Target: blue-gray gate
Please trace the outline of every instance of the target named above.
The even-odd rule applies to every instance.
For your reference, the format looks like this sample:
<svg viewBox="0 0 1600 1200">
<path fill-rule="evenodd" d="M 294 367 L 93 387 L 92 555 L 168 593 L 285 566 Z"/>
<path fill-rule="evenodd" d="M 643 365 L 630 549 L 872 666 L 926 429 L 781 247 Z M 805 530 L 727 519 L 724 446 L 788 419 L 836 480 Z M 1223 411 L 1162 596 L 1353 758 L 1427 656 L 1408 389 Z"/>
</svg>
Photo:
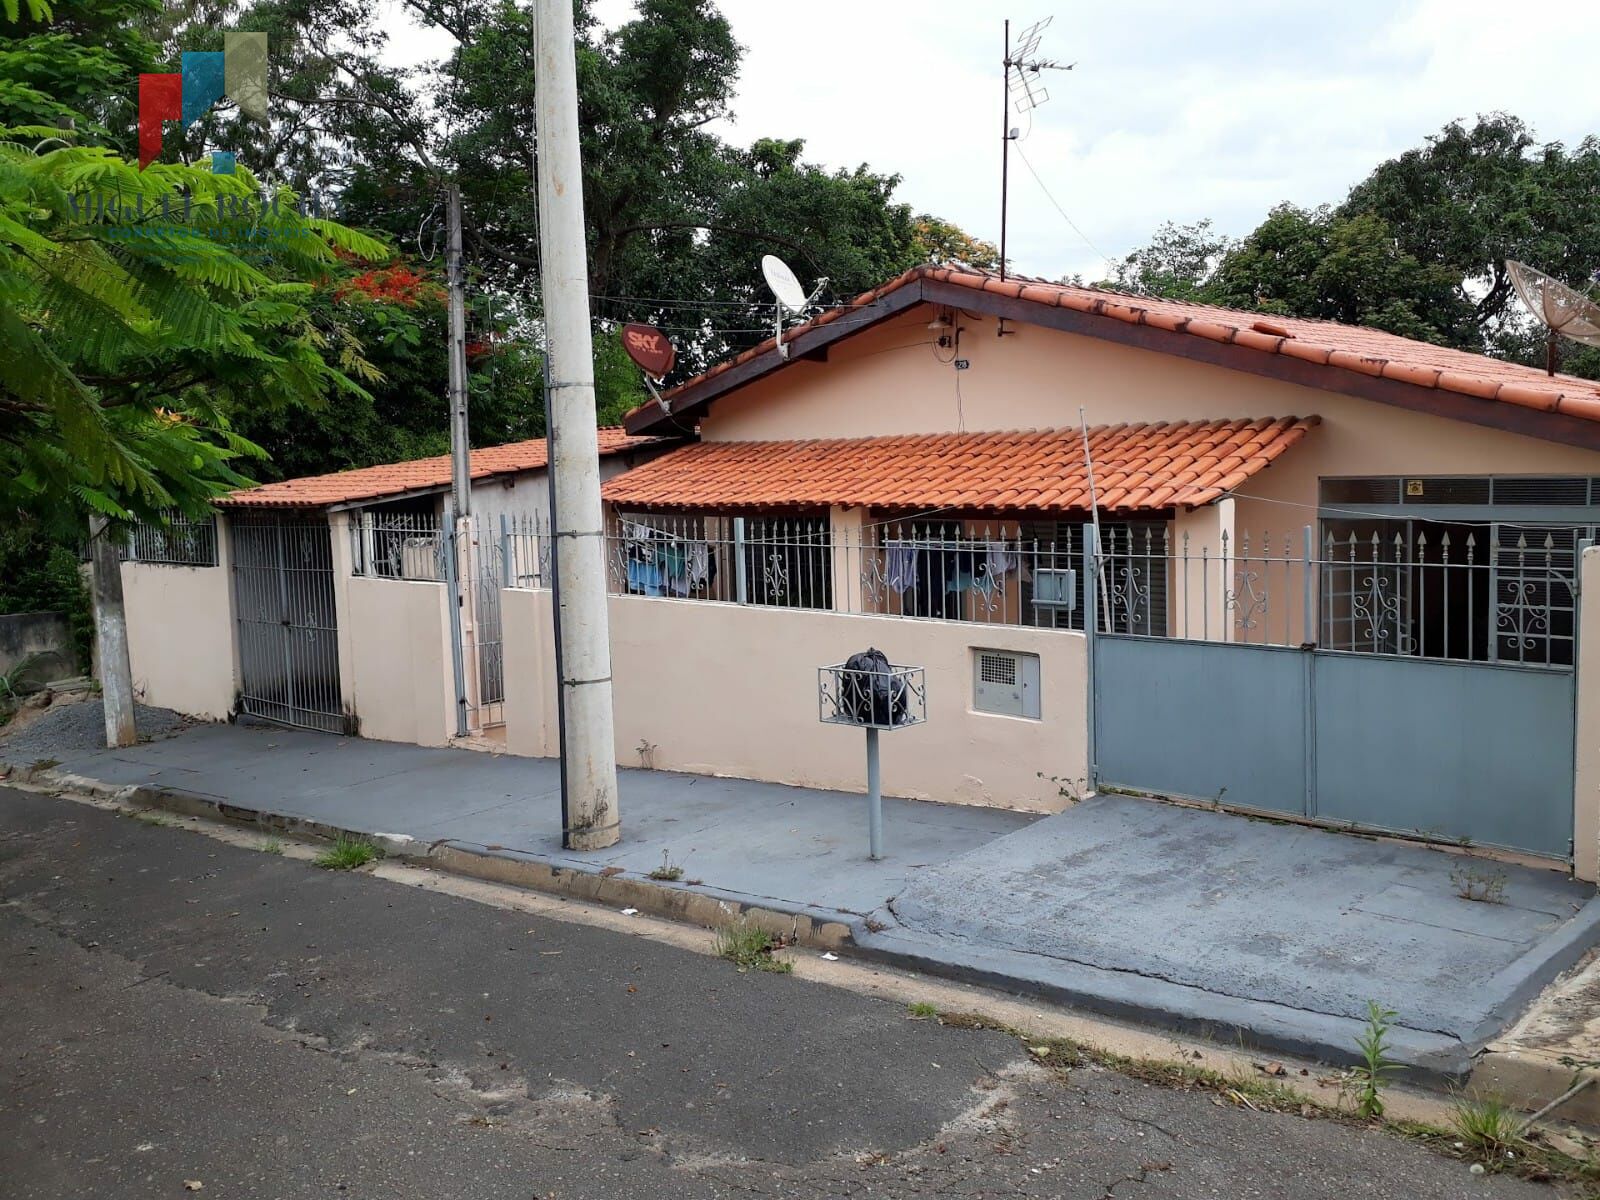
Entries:
<svg viewBox="0 0 1600 1200">
<path fill-rule="evenodd" d="M 1207 633 L 1238 638 L 1264 633 L 1254 621 L 1269 596 L 1297 595 L 1307 581 L 1321 580 L 1319 616 L 1307 600 L 1302 624 L 1287 622 L 1281 645 L 1172 636 L 1180 617 L 1162 617 L 1168 636 L 1102 631 L 1091 637 L 1095 774 L 1098 786 L 1218 802 L 1226 806 L 1312 818 L 1365 829 L 1509 848 L 1564 859 L 1572 854 L 1576 599 L 1565 564 L 1556 562 L 1556 583 L 1536 592 L 1540 605 L 1550 609 L 1554 591 L 1570 618 L 1554 646 L 1547 611 L 1542 626 L 1488 606 L 1492 627 L 1476 646 L 1499 662 L 1426 657 L 1416 592 L 1382 616 L 1389 638 L 1396 616 L 1412 633 L 1385 652 L 1325 648 L 1301 637 L 1308 626 L 1336 644 L 1329 627 L 1349 609 L 1330 585 L 1332 562 L 1308 552 L 1300 559 L 1285 558 L 1284 579 L 1275 582 L 1264 560 L 1210 559 L 1207 570 L 1223 579 L 1225 595 Z M 1139 583 L 1126 557 L 1114 558 L 1085 603 L 1122 616 Z M 1531 596 L 1526 568 L 1512 588 L 1495 579 L 1506 595 Z M 1115 616 L 1099 621 L 1100 630 L 1138 627 Z M 1179 556 L 1166 560 L 1170 593 Z M 1153 558 L 1141 566 L 1146 579 L 1158 567 Z M 1530 627 L 1545 639 L 1535 653 Z"/>
</svg>

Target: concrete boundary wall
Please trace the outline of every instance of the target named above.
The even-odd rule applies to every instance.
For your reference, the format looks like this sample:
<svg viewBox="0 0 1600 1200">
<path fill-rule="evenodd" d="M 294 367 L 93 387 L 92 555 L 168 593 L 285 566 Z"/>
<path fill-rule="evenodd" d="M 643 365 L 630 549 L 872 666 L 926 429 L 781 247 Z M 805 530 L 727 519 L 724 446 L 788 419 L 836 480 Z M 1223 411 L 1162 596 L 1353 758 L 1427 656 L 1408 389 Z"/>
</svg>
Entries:
<svg viewBox="0 0 1600 1200">
<path fill-rule="evenodd" d="M 1577 631 L 1575 692 L 1574 827 L 1574 873 L 1577 878 L 1591 882 L 1600 880 L 1600 546 L 1584 549 L 1579 565 L 1580 626 Z"/>
<path fill-rule="evenodd" d="M 340 647 L 345 707 L 356 716 L 361 737 L 433 746 L 447 745 L 454 728 L 452 712 L 453 675 L 449 642 L 447 590 L 443 583 L 344 577 L 345 606 L 340 609 Z"/>
<path fill-rule="evenodd" d="M 895 663 L 926 667 L 929 723 L 882 736 L 884 791 L 894 796 L 1054 812 L 1068 803 L 1052 776 L 1081 785 L 1087 774 L 1086 641 L 1078 633 L 616 595 L 610 602 L 618 764 L 851 791 L 865 790 L 864 734 L 818 722 L 817 669 L 875 645 Z M 512 753 L 548 757 L 557 751 L 555 691 L 549 591 L 503 591 L 507 744 Z M 1041 718 L 1037 720 L 975 712 L 972 707 L 974 652 L 982 648 L 1037 653 L 1041 670 Z"/>
<path fill-rule="evenodd" d="M 226 566 L 199 567 L 127 562 L 121 566 L 134 690 L 141 702 L 212 720 L 226 720 L 234 710 L 238 688 L 229 571 Z M 219 543 L 219 562 L 227 562 Z"/>
</svg>

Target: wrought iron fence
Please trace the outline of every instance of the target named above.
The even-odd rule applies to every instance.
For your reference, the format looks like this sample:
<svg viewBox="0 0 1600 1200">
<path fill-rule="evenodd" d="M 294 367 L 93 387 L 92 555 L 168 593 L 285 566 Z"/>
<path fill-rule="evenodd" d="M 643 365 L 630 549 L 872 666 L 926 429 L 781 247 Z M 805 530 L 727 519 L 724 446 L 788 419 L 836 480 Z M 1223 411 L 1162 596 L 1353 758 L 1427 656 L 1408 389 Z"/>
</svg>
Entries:
<svg viewBox="0 0 1600 1200">
<path fill-rule="evenodd" d="M 445 532 L 441 516 L 434 513 L 363 511 L 354 514 L 350 523 L 353 573 L 359 576 L 419 581 L 442 582 L 446 580 L 445 551 Z"/>
<path fill-rule="evenodd" d="M 177 511 L 165 513 L 161 523 L 139 522 L 129 530 L 120 552 L 123 560 L 154 564 L 208 567 L 218 566 L 216 519 L 213 515 L 195 519 Z"/>
<path fill-rule="evenodd" d="M 1595 531 L 1582 526 L 1442 525 L 1431 523 L 1338 519 L 1292 534 L 1221 534 L 1215 546 L 1164 534 L 1154 548 L 1104 564 L 1114 610 L 1120 596 L 1137 595 L 1137 586 L 1120 587 L 1119 573 L 1164 580 L 1170 615 L 1166 631 L 1142 629 L 1136 617 L 1129 632 L 1266 645 L 1316 646 L 1322 649 L 1453 660 L 1571 667 L 1575 643 L 1578 552 Z"/>
</svg>

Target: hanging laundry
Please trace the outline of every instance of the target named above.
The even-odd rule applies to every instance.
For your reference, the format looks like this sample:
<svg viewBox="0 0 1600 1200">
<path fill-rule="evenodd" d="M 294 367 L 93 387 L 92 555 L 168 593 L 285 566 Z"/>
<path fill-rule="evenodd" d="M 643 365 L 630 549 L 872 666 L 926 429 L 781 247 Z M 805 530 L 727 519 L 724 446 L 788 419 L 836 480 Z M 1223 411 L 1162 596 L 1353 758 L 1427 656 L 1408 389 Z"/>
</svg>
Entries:
<svg viewBox="0 0 1600 1200">
<path fill-rule="evenodd" d="M 918 581 L 918 549 L 914 543 L 896 540 L 885 543 L 885 581 L 890 588 L 903 595 L 907 590 L 915 587 Z"/>
</svg>

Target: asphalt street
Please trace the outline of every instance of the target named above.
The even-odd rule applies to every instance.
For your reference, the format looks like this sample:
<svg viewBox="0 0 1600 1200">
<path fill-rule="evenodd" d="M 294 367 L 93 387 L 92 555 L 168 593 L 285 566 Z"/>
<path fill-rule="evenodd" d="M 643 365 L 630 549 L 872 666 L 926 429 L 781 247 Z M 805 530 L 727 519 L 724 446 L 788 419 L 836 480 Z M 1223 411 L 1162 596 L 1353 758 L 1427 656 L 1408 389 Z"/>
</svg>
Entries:
<svg viewBox="0 0 1600 1200">
<path fill-rule="evenodd" d="M 1264 1114 L 1086 1067 L 1062 1076 L 1036 1067 L 1013 1038 L 914 1020 L 899 1006 L 582 924 L 548 920 L 357 873 L 341 873 L 62 800 L 0 788 L 0 1195 L 10 1198 L 169 1197 L 575 1198 L 792 1196 L 1287 1197 L 1553 1197 L 1547 1187 L 1481 1176 L 1416 1144 L 1340 1122 Z"/>
</svg>

